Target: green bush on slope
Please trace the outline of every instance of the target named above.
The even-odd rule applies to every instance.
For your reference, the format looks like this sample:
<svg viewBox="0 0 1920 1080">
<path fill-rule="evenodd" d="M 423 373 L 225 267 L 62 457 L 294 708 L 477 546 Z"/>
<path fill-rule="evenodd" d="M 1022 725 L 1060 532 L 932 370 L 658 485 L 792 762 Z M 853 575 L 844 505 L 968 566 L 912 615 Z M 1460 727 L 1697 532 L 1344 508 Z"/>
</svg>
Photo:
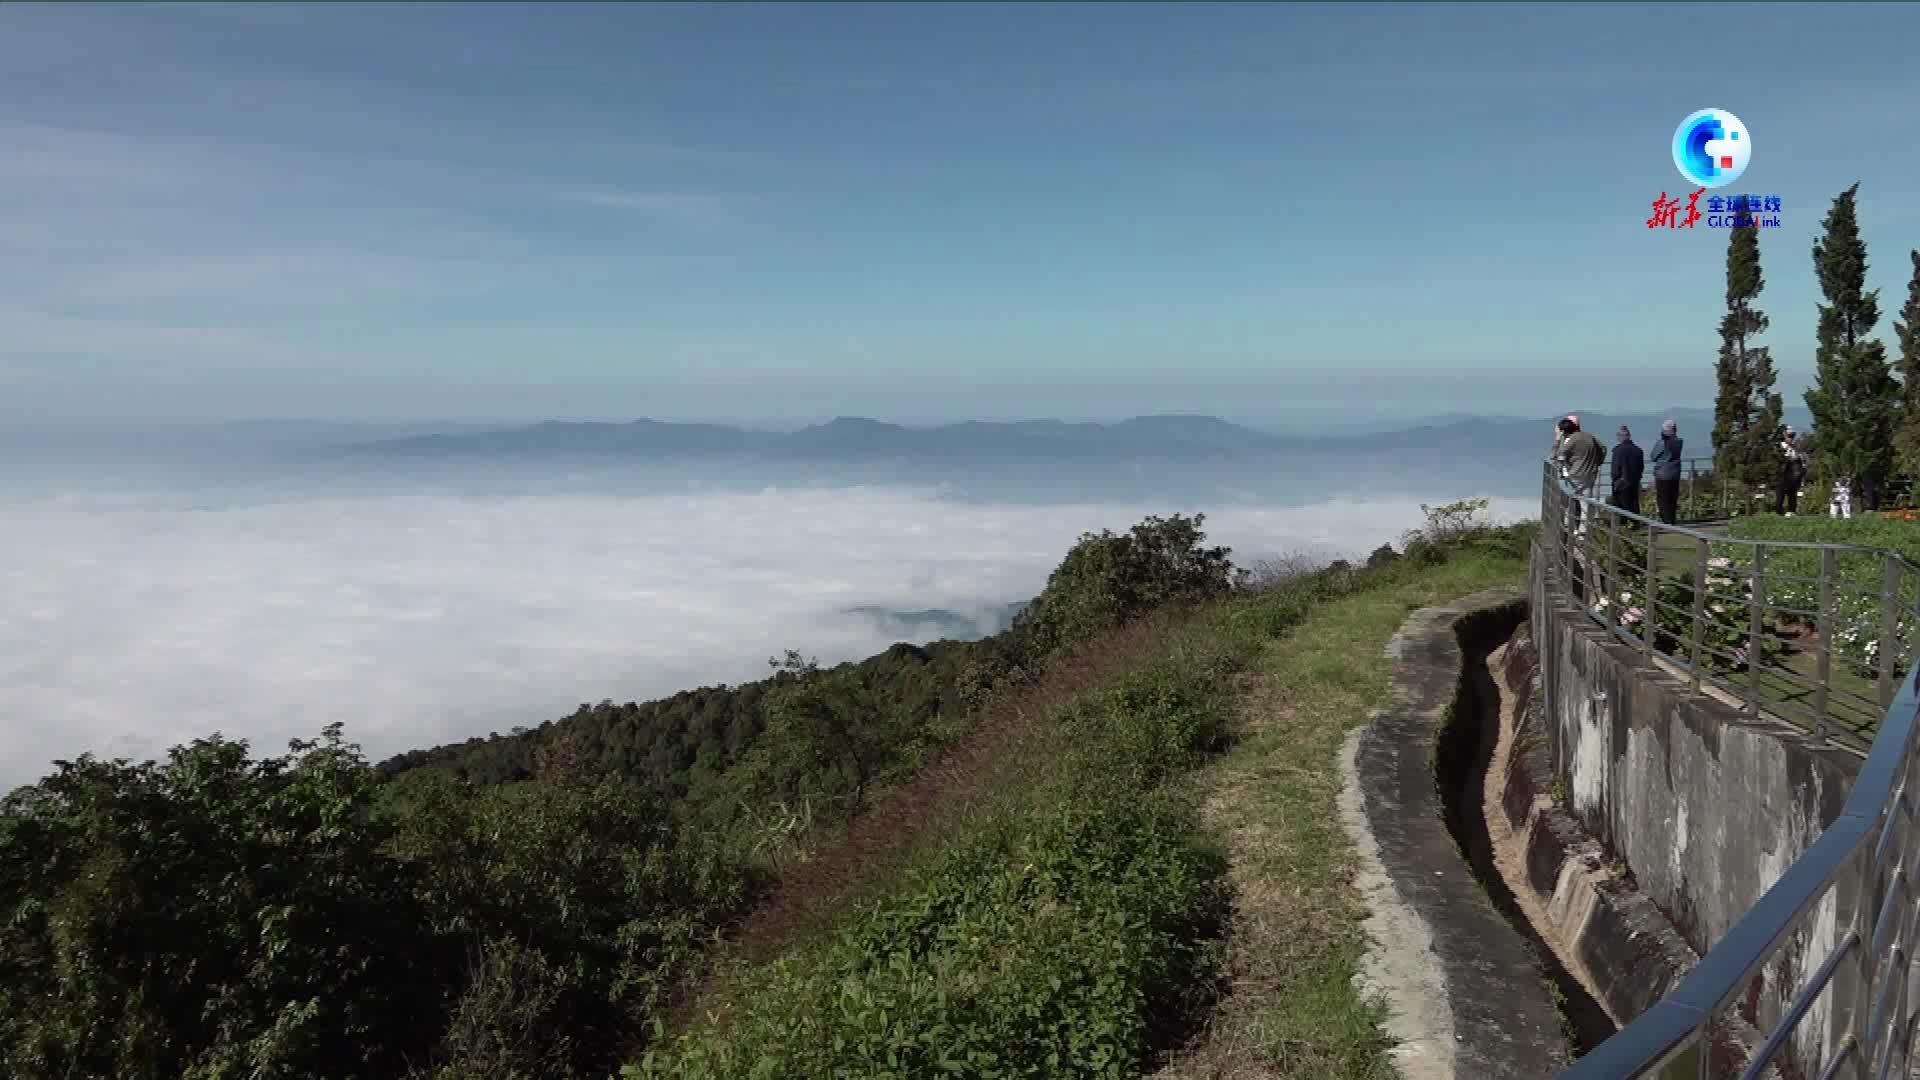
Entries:
<svg viewBox="0 0 1920 1080">
<path fill-rule="evenodd" d="M 1164 664 L 1065 711 L 1058 719 L 1059 753 L 1037 781 L 972 822 L 884 899 L 870 903 L 835 938 L 766 968 L 737 990 L 752 1006 L 656 1051 L 629 1074 L 647 1077 L 973 1076 L 981 1077 L 1132 1076 L 1152 1041 L 1150 1023 L 1192 1012 L 1212 981 L 1227 902 L 1224 860 L 1199 838 L 1194 806 L 1163 782 L 1218 742 L 1225 730 L 1227 702 L 1216 686 Z"/>
<path fill-rule="evenodd" d="M 485 1063 L 487 1076 L 568 1077 L 602 1062 L 696 960 L 718 920 L 746 894 L 743 866 L 712 841 L 674 829 L 656 802 L 615 781 L 582 788 L 540 783 L 475 790 L 446 776 L 385 785 L 335 728 L 283 758 L 249 760 L 244 743 L 204 739 L 151 766 L 81 760 L 7 799 L 0 813 L 0 1075 L 168 1080 L 266 1076 L 395 1077 L 434 1062 L 456 1070 Z"/>
<path fill-rule="evenodd" d="M 1035 747 L 1023 747 L 1015 774 L 1001 779 L 988 809 L 960 823 L 886 894 L 848 913 L 837 931 L 743 977 L 730 994 L 732 1008 L 661 1043 L 623 1074 L 640 1080 L 833 1077 L 1131 1078 L 1184 1030 L 1216 989 L 1228 901 L 1224 860 L 1201 832 L 1196 808 L 1179 778 L 1225 739 L 1231 704 L 1224 679 L 1265 641 L 1301 623 L 1318 605 L 1468 551 L 1519 557 L 1532 537 L 1532 526 L 1492 529 L 1476 526 L 1421 532 L 1418 558 L 1368 569 L 1330 568 L 1224 604 L 1208 613 L 1194 632 L 1178 635 L 1161 660 L 1045 718 Z"/>
</svg>

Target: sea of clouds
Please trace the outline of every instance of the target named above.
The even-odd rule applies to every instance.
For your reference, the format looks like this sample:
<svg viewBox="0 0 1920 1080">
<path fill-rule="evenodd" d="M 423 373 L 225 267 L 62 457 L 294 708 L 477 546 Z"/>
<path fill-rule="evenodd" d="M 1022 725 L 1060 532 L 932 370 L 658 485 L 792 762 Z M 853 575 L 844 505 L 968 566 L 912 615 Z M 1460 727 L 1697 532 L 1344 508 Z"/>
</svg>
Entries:
<svg viewBox="0 0 1920 1080">
<path fill-rule="evenodd" d="M 896 484 L 634 493 L 563 488 L 555 493 L 474 494 L 387 484 L 380 495 L 257 485 L 245 496 L 208 497 L 219 485 L 130 491 L 96 483 L 71 490 L 50 483 L 0 494 L 0 791 L 46 774 L 53 759 L 93 753 L 142 759 L 216 730 L 270 754 L 336 720 L 373 757 L 555 719 L 582 702 L 645 700 L 690 687 L 760 678 L 769 656 L 794 647 L 827 663 L 869 655 L 891 644 L 893 628 L 847 609 L 948 610 L 974 616 L 1032 596 L 1080 532 L 1126 528 L 1148 514 L 1209 510 L 1206 531 L 1244 563 L 1282 554 L 1361 555 L 1420 523 L 1418 499 L 1335 498 L 1303 505 L 1178 506 L 1155 500 L 978 501 L 933 488 Z M 1529 499 L 1495 499 L 1494 515 L 1511 520 L 1532 514 Z"/>
</svg>

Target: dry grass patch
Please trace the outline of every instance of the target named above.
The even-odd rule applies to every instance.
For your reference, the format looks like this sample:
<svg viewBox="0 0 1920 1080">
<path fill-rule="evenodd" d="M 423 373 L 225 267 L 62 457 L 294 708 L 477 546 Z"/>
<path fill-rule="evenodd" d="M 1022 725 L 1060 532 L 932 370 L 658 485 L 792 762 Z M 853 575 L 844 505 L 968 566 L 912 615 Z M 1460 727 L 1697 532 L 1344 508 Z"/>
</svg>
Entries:
<svg viewBox="0 0 1920 1080">
<path fill-rule="evenodd" d="M 1235 899 L 1229 949 L 1229 989 L 1203 1033 L 1157 1075 L 1163 1080 L 1244 1080 L 1279 1077 L 1325 1080 L 1393 1080 L 1382 1002 L 1364 999 L 1353 982 L 1367 943 L 1361 923 L 1367 913 L 1351 884 L 1357 865 L 1336 809 L 1342 781 L 1338 755 L 1347 734 L 1388 702 L 1389 674 L 1382 650 L 1410 611 L 1519 579 L 1524 566 L 1513 558 L 1475 555 L 1402 575 L 1398 581 L 1329 603 L 1290 634 L 1269 644 L 1239 683 L 1239 742 L 1231 752 L 1199 773 L 1205 823 L 1228 845 Z"/>
</svg>

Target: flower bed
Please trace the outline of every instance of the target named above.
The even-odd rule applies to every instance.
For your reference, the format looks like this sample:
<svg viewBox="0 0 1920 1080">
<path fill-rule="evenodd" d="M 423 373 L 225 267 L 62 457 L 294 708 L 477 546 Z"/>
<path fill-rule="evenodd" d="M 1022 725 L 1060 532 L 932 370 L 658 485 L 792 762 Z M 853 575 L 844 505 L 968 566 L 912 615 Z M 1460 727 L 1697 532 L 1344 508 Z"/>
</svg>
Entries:
<svg viewBox="0 0 1920 1080">
<path fill-rule="evenodd" d="M 1745 670 L 1751 662 L 1770 663 L 1777 660 L 1782 648 L 1777 638 L 1763 630 L 1756 655 L 1751 632 L 1751 579 L 1726 556 L 1710 559 L 1706 579 L 1706 596 L 1701 611 L 1700 640 L 1704 648 L 1699 662 L 1707 670 L 1725 674 Z M 1689 660 L 1693 634 L 1695 587 L 1691 570 L 1678 578 L 1660 581 L 1653 613 L 1656 651 Z M 1648 608 L 1644 582 L 1620 584 L 1595 600 L 1590 611 L 1637 635 L 1644 634 Z M 1629 557 L 1644 558 L 1644 544 L 1632 546 Z"/>
<path fill-rule="evenodd" d="M 1843 550 L 1836 553 L 1832 607 L 1824 620 L 1814 619 L 1836 656 L 1863 677 L 1876 678 L 1880 664 L 1886 550 L 1904 556 L 1909 563 L 1920 565 L 1920 529 L 1901 518 L 1873 515 L 1844 520 L 1827 517 L 1783 517 L 1768 515 L 1739 520 L 1730 526 L 1729 535 L 1742 539 L 1855 545 L 1880 551 Z M 1818 612 L 1823 555 L 1819 549 L 1769 548 L 1766 556 L 1767 596 L 1769 605 Z M 1903 675 L 1911 661 L 1916 593 L 1920 578 L 1909 565 L 1899 569 L 1894 666 L 1895 676 Z"/>
</svg>

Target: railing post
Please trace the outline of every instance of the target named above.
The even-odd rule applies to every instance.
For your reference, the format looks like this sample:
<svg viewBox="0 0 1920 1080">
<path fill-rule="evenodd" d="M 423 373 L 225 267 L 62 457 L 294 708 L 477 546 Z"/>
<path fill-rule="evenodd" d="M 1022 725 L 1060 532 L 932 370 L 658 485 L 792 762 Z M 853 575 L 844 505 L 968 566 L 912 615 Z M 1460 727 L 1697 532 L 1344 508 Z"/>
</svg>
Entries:
<svg viewBox="0 0 1920 1080">
<path fill-rule="evenodd" d="M 1551 515 L 1551 519 L 1548 525 L 1553 565 L 1564 581 L 1565 567 L 1565 537 L 1563 495 L 1556 487 L 1549 467 L 1546 481 L 1547 485 L 1547 502 Z"/>
<path fill-rule="evenodd" d="M 1701 670 L 1703 662 L 1704 625 L 1709 555 L 1709 543 L 1705 537 L 1696 537 L 1696 554 L 1695 559 L 1691 638 L 1689 645 L 1690 678 L 1692 691 L 1698 692 L 1702 682 Z"/>
<path fill-rule="evenodd" d="M 1848 1016 L 1848 1027 L 1857 1048 L 1856 1059 L 1863 1063 L 1854 1071 L 1854 1075 L 1864 1077 L 1870 1067 L 1868 1061 L 1873 1049 L 1869 1027 L 1874 1000 L 1873 990 L 1876 959 L 1873 954 L 1872 939 L 1878 916 L 1878 878 L 1872 856 L 1878 845 L 1879 832 L 1886 827 L 1884 819 L 1857 851 L 1856 890 L 1853 925 L 1858 942 L 1854 950 L 1857 966 L 1857 982 L 1854 1005 Z"/>
<path fill-rule="evenodd" d="M 1917 588 L 1914 608 L 1912 612 L 1912 620 L 1909 626 L 1907 647 L 1902 655 L 1907 661 L 1909 672 L 1916 666 L 1920 666 L 1920 588 Z M 1904 580 L 1906 573 L 1903 565 L 1902 575 Z"/>
<path fill-rule="evenodd" d="M 1892 677 L 1894 657 L 1900 646 L 1898 641 L 1899 587 L 1900 568 L 1897 556 L 1890 553 L 1883 556 L 1883 583 L 1880 606 L 1881 622 L 1878 649 L 1878 707 L 1884 712 L 1892 703 L 1894 683 Z"/>
<path fill-rule="evenodd" d="M 1750 638 L 1746 652 L 1746 661 L 1749 667 L 1751 700 L 1748 704 L 1757 718 L 1760 712 L 1761 690 L 1761 658 L 1766 602 L 1765 598 L 1764 577 L 1765 549 L 1763 545 L 1756 543 L 1753 550 L 1751 589 L 1751 615 Z"/>
<path fill-rule="evenodd" d="M 1605 585 L 1601 595 L 1608 600 L 1609 606 L 1617 602 L 1621 575 L 1619 558 L 1617 552 L 1617 528 L 1610 522 L 1605 564 Z"/>
<path fill-rule="evenodd" d="M 1646 584 L 1643 606 L 1642 626 L 1643 634 L 1643 651 L 1650 657 L 1654 650 L 1658 583 L 1657 572 L 1657 545 L 1658 539 L 1657 526 L 1649 524 L 1645 533 L 1646 541 L 1646 555 L 1645 562 Z"/>
<path fill-rule="evenodd" d="M 1833 580 L 1838 571 L 1839 552 L 1830 547 L 1821 547 L 1820 552 L 1820 599 L 1813 616 L 1815 630 L 1820 636 L 1820 655 L 1816 658 L 1819 668 L 1814 674 L 1813 699 L 1813 737 L 1824 746 L 1827 740 L 1827 689 L 1833 684 Z"/>
</svg>

